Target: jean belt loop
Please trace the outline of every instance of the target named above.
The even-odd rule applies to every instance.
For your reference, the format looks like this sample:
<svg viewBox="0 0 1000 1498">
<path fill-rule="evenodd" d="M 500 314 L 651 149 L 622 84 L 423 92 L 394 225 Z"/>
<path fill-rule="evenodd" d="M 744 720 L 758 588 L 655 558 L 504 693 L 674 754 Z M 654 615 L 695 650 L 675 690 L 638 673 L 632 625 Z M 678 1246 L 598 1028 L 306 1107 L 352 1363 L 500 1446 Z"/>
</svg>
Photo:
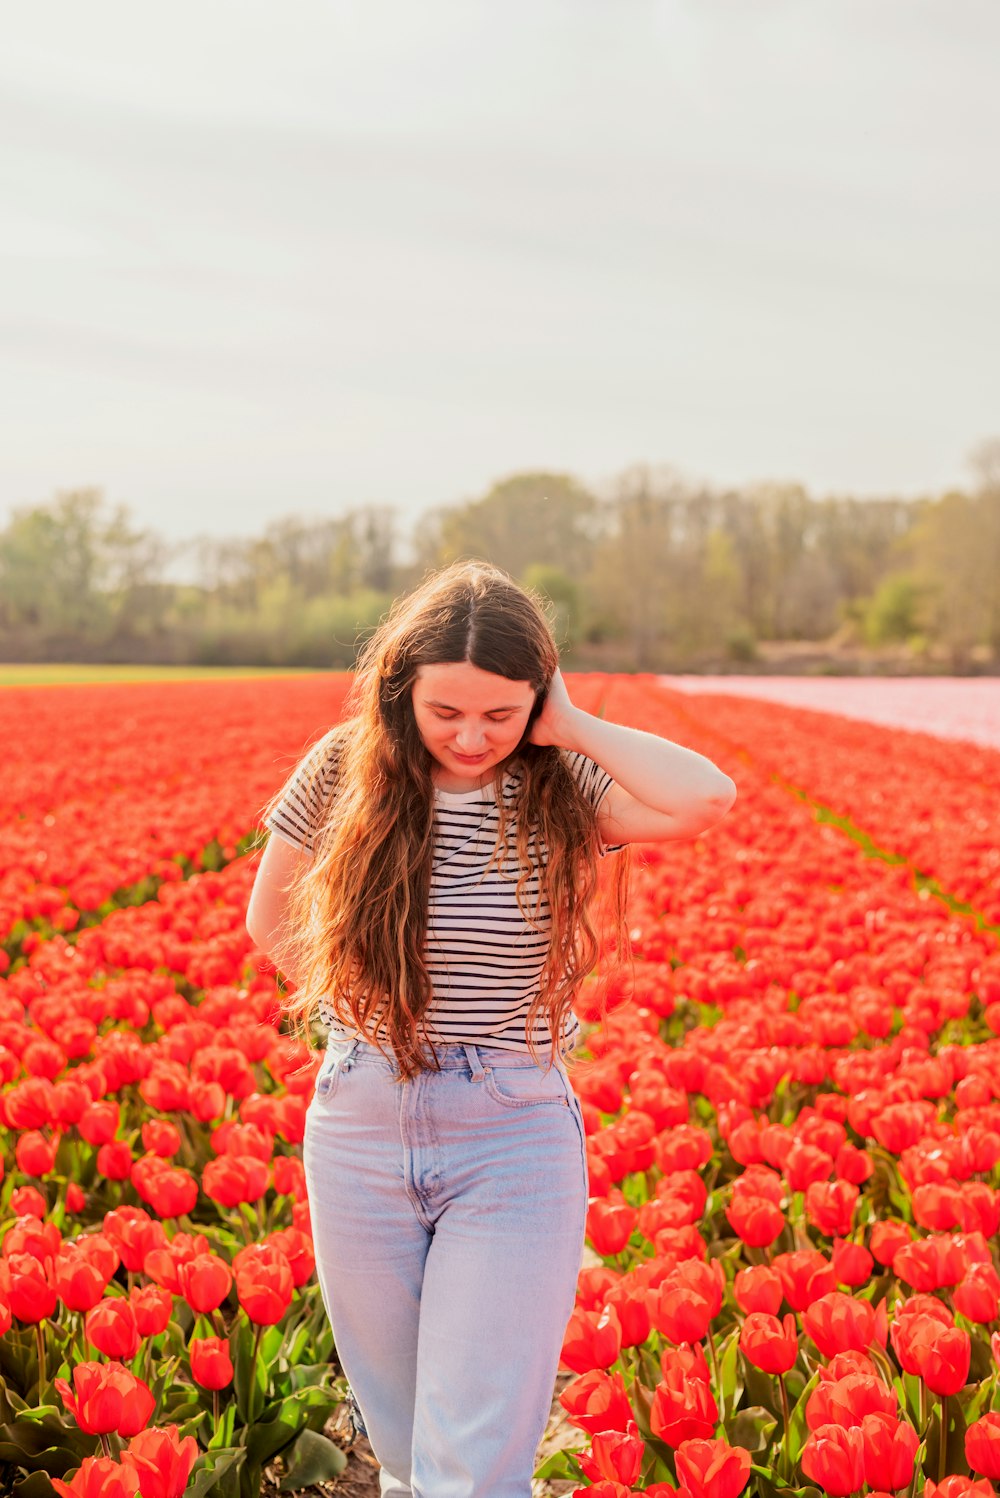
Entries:
<svg viewBox="0 0 1000 1498">
<path fill-rule="evenodd" d="M 480 1082 L 485 1078 L 486 1070 L 479 1056 L 477 1047 L 471 1043 L 463 1043 L 464 1050 L 471 1069 L 472 1081 Z"/>
<path fill-rule="evenodd" d="M 345 1053 L 342 1063 L 344 1071 L 350 1070 L 352 1064 L 360 1042 L 360 1037 L 354 1037 L 351 1042 L 348 1049 Z"/>
</svg>

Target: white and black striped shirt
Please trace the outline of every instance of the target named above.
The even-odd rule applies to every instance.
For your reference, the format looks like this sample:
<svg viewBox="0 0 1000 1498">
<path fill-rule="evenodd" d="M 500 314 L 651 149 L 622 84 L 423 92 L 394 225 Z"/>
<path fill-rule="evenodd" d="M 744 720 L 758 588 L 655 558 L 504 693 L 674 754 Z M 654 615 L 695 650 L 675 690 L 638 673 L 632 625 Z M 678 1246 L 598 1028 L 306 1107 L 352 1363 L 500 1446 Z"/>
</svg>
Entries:
<svg viewBox="0 0 1000 1498">
<path fill-rule="evenodd" d="M 499 821 L 495 785 L 458 793 L 434 789 L 434 850 L 427 922 L 427 957 L 433 997 L 426 1018 L 434 1043 L 468 1042 L 527 1052 L 526 1020 L 547 954 L 551 917 L 546 901 L 541 904 L 534 926 L 526 920 L 514 897 L 519 870 L 511 858 L 501 874 L 494 857 Z M 282 800 L 265 821 L 271 833 L 310 853 L 336 783 L 336 761 L 330 757 L 319 776 L 312 776 L 316 749 L 303 761 Z M 594 761 L 576 752 L 563 751 L 566 764 L 595 810 L 612 784 L 612 778 Z M 502 791 L 509 809 L 515 797 L 521 771 L 516 769 L 505 774 Z M 321 1002 L 318 1017 L 337 1034 L 350 1033 L 330 1008 Z M 563 1046 L 570 1049 L 579 1033 L 579 1023 L 570 1011 L 563 1023 Z M 521 894 L 527 910 L 533 913 L 538 889 L 538 874 L 531 875 Z M 547 1047 L 551 1039 L 544 1015 L 536 1021 L 532 1038 L 537 1046 Z M 507 827 L 508 848 L 513 852 L 517 818 L 510 810 Z M 601 843 L 600 853 L 615 851 Z"/>
</svg>

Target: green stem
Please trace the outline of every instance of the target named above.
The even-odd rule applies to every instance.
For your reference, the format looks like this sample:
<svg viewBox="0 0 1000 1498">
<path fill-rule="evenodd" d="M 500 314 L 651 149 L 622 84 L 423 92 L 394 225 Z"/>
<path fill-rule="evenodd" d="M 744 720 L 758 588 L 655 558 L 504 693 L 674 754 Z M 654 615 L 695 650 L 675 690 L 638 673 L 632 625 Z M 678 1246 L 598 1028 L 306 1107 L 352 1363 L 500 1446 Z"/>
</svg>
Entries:
<svg viewBox="0 0 1000 1498">
<path fill-rule="evenodd" d="M 941 1420 L 940 1441 L 938 1471 L 938 1481 L 939 1485 L 943 1482 L 947 1473 L 947 1446 L 948 1424 L 948 1395 L 940 1395 L 940 1409 Z"/>
<path fill-rule="evenodd" d="M 785 1432 L 782 1447 L 784 1454 L 785 1475 L 790 1481 L 791 1475 L 790 1434 L 790 1408 L 784 1374 L 779 1374 L 778 1379 L 781 1398 Z"/>
<path fill-rule="evenodd" d="M 38 1383 L 39 1403 L 43 1402 L 42 1397 L 45 1384 L 46 1363 L 44 1334 L 41 1321 L 35 1323 L 38 1365 Z"/>
<path fill-rule="evenodd" d="M 111 1447 L 109 1438 L 106 1433 L 100 1433 L 100 1440 L 106 1457 L 113 1460 L 113 1453 Z"/>
<path fill-rule="evenodd" d="M 715 1345 L 710 1325 L 707 1329 L 707 1337 L 716 1392 L 719 1400 L 721 1401 L 723 1397 L 719 1367 Z"/>
<path fill-rule="evenodd" d="M 255 1336 L 250 1369 L 248 1403 L 248 1424 L 252 1424 L 256 1418 L 256 1392 L 255 1375 L 259 1352 L 260 1343 L 263 1331 L 263 1325 L 258 1323 L 255 1328 Z"/>
<path fill-rule="evenodd" d="M 213 1389 L 213 1415 L 214 1429 L 213 1433 L 218 1430 L 220 1422 L 220 1409 L 219 1390 Z"/>
<path fill-rule="evenodd" d="M 922 1440 L 926 1434 L 928 1417 L 927 1404 L 927 1393 L 925 1385 L 921 1377 L 918 1386 L 918 1409 L 919 1433 Z"/>
</svg>

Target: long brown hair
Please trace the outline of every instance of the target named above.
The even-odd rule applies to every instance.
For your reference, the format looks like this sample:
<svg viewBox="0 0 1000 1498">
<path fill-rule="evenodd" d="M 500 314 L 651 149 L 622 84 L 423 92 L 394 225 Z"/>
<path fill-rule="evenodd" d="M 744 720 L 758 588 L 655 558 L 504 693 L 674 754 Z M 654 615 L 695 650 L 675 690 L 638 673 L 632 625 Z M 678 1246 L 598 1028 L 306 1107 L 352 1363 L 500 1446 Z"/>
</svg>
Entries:
<svg viewBox="0 0 1000 1498">
<path fill-rule="evenodd" d="M 541 604 L 500 570 L 476 561 L 445 567 L 396 604 L 361 652 L 349 702 L 350 715 L 315 746 L 308 759 L 312 781 L 319 782 L 334 761 L 337 784 L 316 841 L 315 857 L 290 893 L 285 939 L 274 956 L 287 959 L 299 985 L 284 1007 L 303 1030 L 321 1002 L 383 1052 L 389 1043 L 401 1078 L 437 1065 L 437 1054 L 423 1019 L 433 997 L 424 946 L 433 849 L 433 761 L 418 732 L 410 695 L 420 666 L 463 662 L 534 688 L 535 702 L 524 735 L 508 764 L 521 770 L 513 802 L 497 797 L 501 821 L 493 857 L 501 867 L 506 858 L 508 822 L 516 820 L 517 903 L 528 923 L 537 923 L 545 901 L 551 914 L 549 951 L 526 1022 L 526 1044 L 537 1060 L 531 1031 L 543 1012 L 553 1040 L 553 1057 L 561 1048 L 562 1025 L 580 982 L 594 966 L 600 949 L 590 910 L 598 884 L 599 839 L 595 811 L 585 798 L 559 749 L 526 741 L 558 664 L 557 648 Z M 619 859 L 612 881 L 613 946 L 621 955 L 626 945 L 624 911 L 627 860 Z M 533 872 L 538 872 L 540 892 L 529 910 L 523 892 Z"/>
</svg>

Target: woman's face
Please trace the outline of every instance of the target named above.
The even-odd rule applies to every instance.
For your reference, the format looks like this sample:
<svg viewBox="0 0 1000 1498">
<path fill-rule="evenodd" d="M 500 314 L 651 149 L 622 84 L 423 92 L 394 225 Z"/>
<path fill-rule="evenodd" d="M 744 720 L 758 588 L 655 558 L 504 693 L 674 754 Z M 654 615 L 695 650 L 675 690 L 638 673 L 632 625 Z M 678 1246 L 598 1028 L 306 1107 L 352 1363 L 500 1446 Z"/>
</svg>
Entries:
<svg viewBox="0 0 1000 1498">
<path fill-rule="evenodd" d="M 468 662 L 419 666 L 412 690 L 412 704 L 418 732 L 433 761 L 432 778 L 440 789 L 458 791 L 473 789 L 490 781 L 496 768 L 514 752 L 523 736 L 535 699 L 535 691 L 527 681 L 516 681 L 482 670 Z"/>
</svg>

